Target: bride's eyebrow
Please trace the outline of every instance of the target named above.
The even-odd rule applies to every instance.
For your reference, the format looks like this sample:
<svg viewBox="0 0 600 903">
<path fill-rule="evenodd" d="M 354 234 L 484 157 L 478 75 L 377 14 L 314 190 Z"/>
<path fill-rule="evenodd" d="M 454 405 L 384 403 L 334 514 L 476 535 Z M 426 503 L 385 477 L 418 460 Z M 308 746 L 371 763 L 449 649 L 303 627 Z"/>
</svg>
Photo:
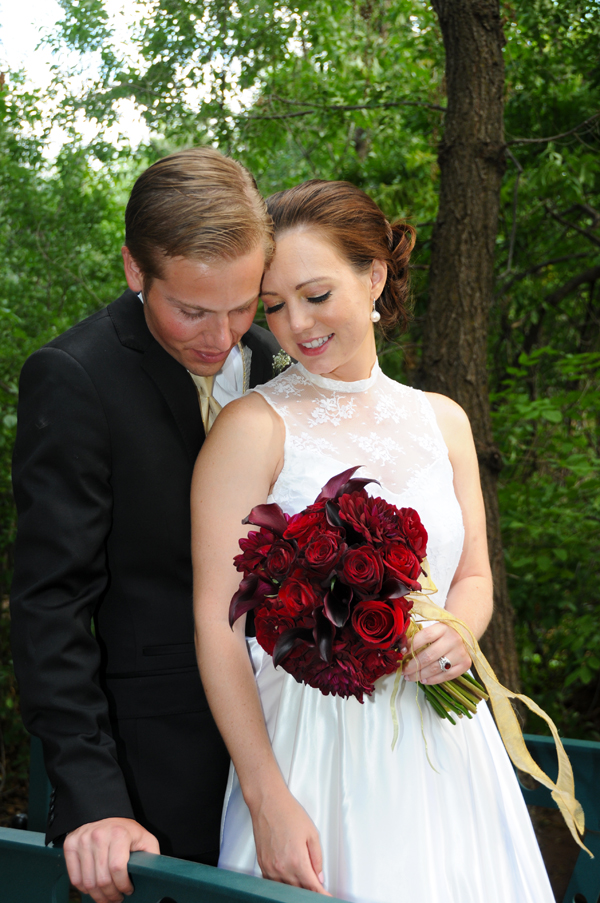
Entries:
<svg viewBox="0 0 600 903">
<path fill-rule="evenodd" d="M 295 286 L 295 291 L 299 290 L 305 286 L 313 283 L 322 281 L 327 277 L 315 277 L 300 283 Z M 261 291 L 261 296 L 266 296 L 277 295 L 277 293 L 275 292 Z"/>
</svg>

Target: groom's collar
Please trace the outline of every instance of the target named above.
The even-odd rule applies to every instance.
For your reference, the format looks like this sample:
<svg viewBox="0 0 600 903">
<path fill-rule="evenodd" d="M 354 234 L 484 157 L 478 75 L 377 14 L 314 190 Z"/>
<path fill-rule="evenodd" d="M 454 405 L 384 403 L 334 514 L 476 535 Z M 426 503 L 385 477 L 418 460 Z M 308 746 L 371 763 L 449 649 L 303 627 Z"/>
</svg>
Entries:
<svg viewBox="0 0 600 903">
<path fill-rule="evenodd" d="M 147 326 L 142 303 L 136 293 L 129 289 L 107 308 L 121 344 L 136 351 L 145 352 L 155 341 Z"/>
</svg>

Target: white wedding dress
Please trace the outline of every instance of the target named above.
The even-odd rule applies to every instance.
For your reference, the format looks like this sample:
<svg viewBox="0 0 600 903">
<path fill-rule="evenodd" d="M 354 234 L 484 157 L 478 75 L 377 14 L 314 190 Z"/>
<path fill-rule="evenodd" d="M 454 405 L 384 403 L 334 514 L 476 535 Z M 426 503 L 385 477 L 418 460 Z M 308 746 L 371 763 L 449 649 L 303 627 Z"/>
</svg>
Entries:
<svg viewBox="0 0 600 903">
<path fill-rule="evenodd" d="M 259 647 L 255 639 L 248 641 L 265 718 L 276 758 L 291 792 L 307 811 L 320 833 L 326 889 L 336 898 L 373 903 L 552 903 L 554 899 L 519 786 L 489 711 L 482 702 L 472 720 L 464 718 L 454 726 L 439 718 L 413 683 L 402 681 L 396 704 L 400 735 L 392 751 L 393 724 L 390 703 L 395 674 L 380 679 L 372 696 L 359 703 L 355 698 L 341 699 L 296 682 Z M 438 593 L 431 598 L 443 607 L 462 550 L 464 531 L 446 447 L 427 396 L 387 378 L 376 364 L 370 379 L 349 383 L 314 376 L 298 363 L 258 390 L 286 422 L 285 463 L 269 501 L 277 502 L 286 513 L 296 513 L 314 501 L 323 485 L 334 475 L 354 465 L 364 465 L 357 475 L 373 477 L 381 482 L 366 489 L 398 506 L 416 508 L 429 534 L 428 559 Z M 232 767 L 224 808 L 220 867 L 259 875 L 250 816 Z"/>
</svg>

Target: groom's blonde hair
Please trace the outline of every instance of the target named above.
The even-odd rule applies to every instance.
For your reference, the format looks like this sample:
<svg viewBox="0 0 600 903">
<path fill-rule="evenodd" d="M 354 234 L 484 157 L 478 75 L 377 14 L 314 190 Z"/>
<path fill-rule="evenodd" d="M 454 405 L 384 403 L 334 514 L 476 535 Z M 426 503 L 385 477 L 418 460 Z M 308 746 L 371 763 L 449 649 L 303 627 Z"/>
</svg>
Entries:
<svg viewBox="0 0 600 903">
<path fill-rule="evenodd" d="M 154 279 L 163 277 L 163 264 L 169 258 L 179 257 L 210 263 L 220 260 L 230 261 L 260 248 L 264 250 L 266 264 L 270 263 L 274 251 L 272 222 L 252 175 L 238 162 L 209 147 L 195 147 L 174 153 L 156 162 L 141 174 L 135 183 L 126 209 L 125 220 L 126 232 L 125 243 L 144 276 L 144 286 L 147 291 Z"/>
</svg>

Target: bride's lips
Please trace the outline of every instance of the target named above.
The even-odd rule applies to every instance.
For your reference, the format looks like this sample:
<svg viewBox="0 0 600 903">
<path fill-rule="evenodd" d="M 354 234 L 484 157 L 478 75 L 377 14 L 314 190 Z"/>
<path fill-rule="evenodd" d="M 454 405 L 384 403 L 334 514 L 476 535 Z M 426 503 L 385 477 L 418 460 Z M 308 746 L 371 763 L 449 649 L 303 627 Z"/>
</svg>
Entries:
<svg viewBox="0 0 600 903">
<path fill-rule="evenodd" d="M 325 351 L 333 338 L 334 334 L 333 333 L 328 336 L 317 337 L 306 344 L 297 341 L 297 346 L 301 349 L 302 353 L 308 356 L 314 356 L 319 355 Z M 324 341 L 319 345 L 315 347 L 307 347 L 307 344 L 310 344 L 318 339 L 324 339 Z"/>
</svg>

